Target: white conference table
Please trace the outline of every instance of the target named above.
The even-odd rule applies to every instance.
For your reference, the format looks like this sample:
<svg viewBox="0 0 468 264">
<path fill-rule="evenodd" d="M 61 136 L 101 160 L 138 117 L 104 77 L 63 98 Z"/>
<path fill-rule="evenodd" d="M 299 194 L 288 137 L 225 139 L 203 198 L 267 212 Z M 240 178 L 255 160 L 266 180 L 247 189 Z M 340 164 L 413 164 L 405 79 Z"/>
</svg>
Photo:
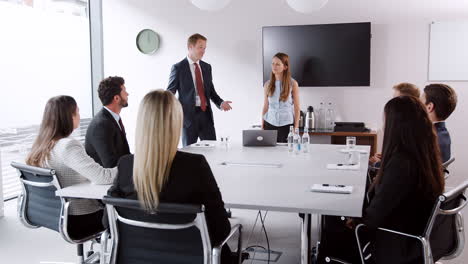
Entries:
<svg viewBox="0 0 468 264">
<path fill-rule="evenodd" d="M 189 146 L 182 149 L 182 151 L 201 154 L 205 156 L 213 172 L 221 192 L 226 208 L 232 208 L 274 211 L 306 214 L 302 223 L 301 240 L 301 263 L 308 263 L 310 243 L 307 235 L 308 223 L 311 213 L 318 216 L 323 215 L 361 217 L 364 198 L 370 146 L 356 146 L 357 149 L 367 153 L 360 155 L 360 166 L 358 170 L 330 170 L 326 168 L 327 164 L 343 163 L 346 155 L 339 151 L 345 147 L 341 145 L 331 145 L 311 144 L 309 153 L 289 153 L 286 146 L 266 147 L 244 147 L 240 144 L 233 143 L 227 148 L 214 141 L 202 141 L 215 147 L 201 147 Z M 89 183 L 83 183 L 58 190 L 56 194 L 63 197 L 76 198 L 101 199 L 107 192 L 109 185 L 96 185 Z M 354 191 L 350 194 L 324 193 L 311 192 L 309 187 L 314 184 L 352 185 Z"/>
</svg>

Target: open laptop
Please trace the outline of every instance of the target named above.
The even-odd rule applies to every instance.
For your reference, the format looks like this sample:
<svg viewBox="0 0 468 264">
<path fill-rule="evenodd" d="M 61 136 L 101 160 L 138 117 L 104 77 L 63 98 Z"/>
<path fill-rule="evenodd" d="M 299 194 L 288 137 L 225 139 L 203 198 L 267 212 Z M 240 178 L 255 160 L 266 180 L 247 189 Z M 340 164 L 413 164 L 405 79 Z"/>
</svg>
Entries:
<svg viewBox="0 0 468 264">
<path fill-rule="evenodd" d="M 276 146 L 277 138 L 277 131 L 275 130 L 261 130 L 256 129 L 252 130 L 243 130 L 243 146 Z"/>
</svg>

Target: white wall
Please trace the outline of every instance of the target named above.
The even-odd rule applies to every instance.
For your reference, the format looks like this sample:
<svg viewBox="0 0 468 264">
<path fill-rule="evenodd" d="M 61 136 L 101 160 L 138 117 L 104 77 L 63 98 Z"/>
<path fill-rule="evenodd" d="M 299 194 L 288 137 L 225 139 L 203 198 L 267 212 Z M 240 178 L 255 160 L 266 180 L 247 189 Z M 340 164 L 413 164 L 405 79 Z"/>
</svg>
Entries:
<svg viewBox="0 0 468 264">
<path fill-rule="evenodd" d="M 320 101 L 331 101 L 337 106 L 339 118 L 344 121 L 365 121 L 370 127 L 378 129 L 381 125 L 383 106 L 392 94 L 391 87 L 398 82 L 411 82 L 423 87 L 427 82 L 429 27 L 431 21 L 468 19 L 468 1 L 460 0 L 445 1 L 431 0 L 356 0 L 350 1 L 332 0 L 319 12 L 306 15 L 295 12 L 289 8 L 284 0 L 234 0 L 225 8 L 216 12 L 202 11 L 191 5 L 189 0 L 132 0 L 103 1 L 105 75 L 121 75 L 126 79 L 127 89 L 130 93 L 130 106 L 121 113 L 127 128 L 130 143 L 132 142 L 137 108 L 142 96 L 151 89 L 166 88 L 171 66 L 186 56 L 186 38 L 197 31 L 209 38 L 204 60 L 212 64 L 215 87 L 223 99 L 233 101 L 233 111 L 225 113 L 215 110 L 215 122 L 218 135 L 229 135 L 234 138 L 240 138 L 241 130 L 251 124 L 260 122 L 262 103 L 262 49 L 261 26 L 358 22 L 372 21 L 371 87 L 300 87 L 302 109 L 309 105 L 317 106 Z M 450 83 L 459 95 L 459 105 L 447 124 L 452 136 L 453 150 L 458 160 L 453 166 L 454 181 L 458 182 L 465 177 L 468 166 L 462 163 L 468 156 L 468 137 L 465 132 L 468 126 L 463 119 L 463 114 L 468 106 L 468 82 L 454 82 Z M 138 53 L 135 43 L 135 36 L 143 28 L 151 28 L 161 35 L 161 47 L 156 54 L 149 56 Z"/>
</svg>

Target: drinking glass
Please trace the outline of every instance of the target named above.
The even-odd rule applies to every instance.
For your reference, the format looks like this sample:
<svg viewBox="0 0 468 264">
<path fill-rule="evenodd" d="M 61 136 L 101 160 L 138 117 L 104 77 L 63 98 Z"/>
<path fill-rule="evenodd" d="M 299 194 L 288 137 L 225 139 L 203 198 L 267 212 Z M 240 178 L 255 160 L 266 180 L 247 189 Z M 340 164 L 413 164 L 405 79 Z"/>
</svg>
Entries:
<svg viewBox="0 0 468 264">
<path fill-rule="evenodd" d="M 349 150 L 355 149 L 356 143 L 356 137 L 352 136 L 348 136 L 347 138 L 346 136 L 346 148 Z"/>
<path fill-rule="evenodd" d="M 355 165 L 359 163 L 360 161 L 360 152 L 357 150 L 350 150 L 345 156 L 345 165 Z"/>
</svg>

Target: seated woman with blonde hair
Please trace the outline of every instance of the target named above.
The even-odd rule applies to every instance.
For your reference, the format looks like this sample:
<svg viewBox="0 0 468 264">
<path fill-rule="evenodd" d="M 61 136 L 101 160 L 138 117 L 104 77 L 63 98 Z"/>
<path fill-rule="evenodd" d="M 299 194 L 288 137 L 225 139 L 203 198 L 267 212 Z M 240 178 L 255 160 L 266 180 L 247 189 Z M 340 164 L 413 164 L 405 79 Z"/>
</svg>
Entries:
<svg viewBox="0 0 468 264">
<path fill-rule="evenodd" d="M 215 179 L 208 163 L 203 155 L 182 152 L 177 150 L 181 133 L 183 118 L 182 106 L 170 91 L 157 90 L 147 93 L 140 104 L 137 119 L 135 145 L 135 154 L 123 156 L 118 163 L 119 174 L 109 192 L 110 196 L 139 200 L 144 208 L 150 212 L 155 210 L 159 203 L 174 203 L 203 204 L 205 208 L 205 214 L 209 233 L 212 245 L 217 245 L 225 239 L 230 231 L 230 225 L 221 195 Z M 222 257 L 223 263 L 231 263 L 230 249 L 226 246 L 222 249 Z"/>
<path fill-rule="evenodd" d="M 86 152 L 82 144 L 71 136 L 73 130 L 79 127 L 80 121 L 79 109 L 75 100 L 70 96 L 63 95 L 50 98 L 46 105 L 38 135 L 26 160 L 27 164 L 32 166 L 50 168 L 54 169 L 62 187 L 65 187 L 90 181 L 97 184 L 111 184 L 117 172 L 116 168 L 104 168 L 94 161 Z M 81 238 L 98 232 L 104 230 L 102 223 L 103 209 L 102 205 L 97 200 L 79 199 L 70 199 L 70 203 L 67 229 L 71 238 Z"/>
<path fill-rule="evenodd" d="M 403 82 L 393 86 L 393 97 L 404 96 L 412 96 L 416 98 L 420 98 L 420 92 L 419 88 L 415 85 L 411 83 Z M 377 153 L 370 157 L 369 161 L 374 168 L 380 168 L 380 164 L 382 156 L 382 154 L 381 153 Z"/>
</svg>

